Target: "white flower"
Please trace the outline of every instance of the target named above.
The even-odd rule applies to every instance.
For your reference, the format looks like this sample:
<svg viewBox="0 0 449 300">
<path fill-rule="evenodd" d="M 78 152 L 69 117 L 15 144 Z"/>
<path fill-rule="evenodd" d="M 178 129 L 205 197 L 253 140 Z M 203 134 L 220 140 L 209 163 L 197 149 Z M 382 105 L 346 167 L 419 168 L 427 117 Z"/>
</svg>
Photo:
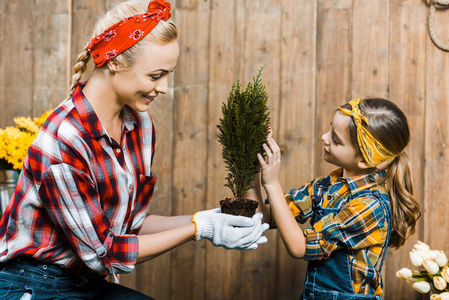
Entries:
<svg viewBox="0 0 449 300">
<path fill-rule="evenodd" d="M 435 276 L 433 279 L 434 287 L 438 290 L 444 290 L 446 288 L 447 284 L 445 280 L 441 277 L 439 276 Z"/>
<path fill-rule="evenodd" d="M 449 292 L 444 292 L 444 293 L 437 295 L 440 297 L 438 298 L 436 299 L 443 300 L 449 300 Z"/>
<path fill-rule="evenodd" d="M 449 283 L 449 269 L 446 265 L 446 268 L 445 266 L 441 272 L 441 275 L 445 281 Z"/>
<path fill-rule="evenodd" d="M 435 260 L 435 259 L 437 256 L 439 252 L 439 250 L 431 250 L 430 253 L 431 259 L 434 260 Z"/>
<path fill-rule="evenodd" d="M 423 259 L 423 261 L 429 260 L 433 259 L 431 257 L 431 253 L 430 251 L 416 250 L 416 251 Z"/>
<path fill-rule="evenodd" d="M 410 258 L 411 262 L 414 266 L 418 267 L 422 266 L 424 260 L 422 258 L 417 252 L 414 248 L 411 252 L 410 250 Z"/>
<path fill-rule="evenodd" d="M 400 269 L 400 270 L 396 272 L 396 276 L 402 279 L 404 279 L 406 280 L 412 276 L 412 271 L 409 269 L 407 268 L 404 268 Z"/>
<path fill-rule="evenodd" d="M 436 294 L 432 295 L 430 299 L 433 300 L 449 300 L 449 293 L 447 292 L 445 292 L 441 294 Z"/>
<path fill-rule="evenodd" d="M 430 287 L 431 288 L 429 283 L 424 281 L 418 281 L 420 282 L 416 282 L 412 285 L 415 290 L 421 293 L 428 293 L 430 291 Z"/>
<path fill-rule="evenodd" d="M 407 281 L 407 283 L 413 284 L 414 283 L 418 281 L 419 280 L 413 277 L 409 277 L 406 281 Z"/>
<path fill-rule="evenodd" d="M 439 271 L 439 267 L 437 263 L 431 260 L 426 260 L 425 262 L 424 260 L 423 266 L 426 270 L 429 273 L 433 275 L 435 274 Z"/>
<path fill-rule="evenodd" d="M 425 252 L 430 251 L 430 248 L 427 244 L 420 241 L 418 241 L 414 246 L 414 247 L 416 250 L 427 251 Z"/>
<path fill-rule="evenodd" d="M 436 256 L 435 261 L 440 267 L 444 267 L 448 262 L 448 260 L 444 252 L 440 250 Z"/>
</svg>

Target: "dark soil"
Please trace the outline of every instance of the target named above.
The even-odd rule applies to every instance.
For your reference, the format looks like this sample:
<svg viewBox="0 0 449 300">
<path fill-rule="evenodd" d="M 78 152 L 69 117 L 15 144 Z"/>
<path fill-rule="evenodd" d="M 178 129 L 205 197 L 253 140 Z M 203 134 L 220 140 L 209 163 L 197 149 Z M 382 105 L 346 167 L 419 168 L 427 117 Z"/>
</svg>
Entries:
<svg viewBox="0 0 449 300">
<path fill-rule="evenodd" d="M 223 213 L 234 215 L 238 215 L 242 216 L 251 217 L 255 214 L 256 209 L 258 205 L 258 202 L 250 199 L 241 199 L 227 198 L 225 199 L 220 201 L 221 211 Z"/>
</svg>

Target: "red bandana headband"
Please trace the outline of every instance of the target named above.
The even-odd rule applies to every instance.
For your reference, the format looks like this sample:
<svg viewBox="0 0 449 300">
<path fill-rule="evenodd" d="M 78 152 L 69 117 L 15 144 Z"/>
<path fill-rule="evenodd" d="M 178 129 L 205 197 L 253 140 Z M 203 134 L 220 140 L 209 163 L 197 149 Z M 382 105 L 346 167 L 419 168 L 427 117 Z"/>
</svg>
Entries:
<svg viewBox="0 0 449 300">
<path fill-rule="evenodd" d="M 87 48 L 94 61 L 96 67 L 100 67 L 137 43 L 141 40 L 158 24 L 161 19 L 167 21 L 171 16 L 171 7 L 170 3 L 163 0 L 156 0 L 150 2 L 148 6 L 148 13 L 145 13 L 129 17 L 113 25 L 97 36 L 90 41 Z"/>
</svg>

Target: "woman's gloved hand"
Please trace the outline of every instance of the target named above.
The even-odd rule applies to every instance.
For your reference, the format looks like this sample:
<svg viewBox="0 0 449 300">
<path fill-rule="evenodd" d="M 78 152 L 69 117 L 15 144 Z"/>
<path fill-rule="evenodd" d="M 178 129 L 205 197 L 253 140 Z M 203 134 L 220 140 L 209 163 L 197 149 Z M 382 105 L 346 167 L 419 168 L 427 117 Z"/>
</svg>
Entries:
<svg viewBox="0 0 449 300">
<path fill-rule="evenodd" d="M 210 240 L 214 246 L 221 246 L 226 249 L 247 250 L 252 250 L 257 248 L 259 244 L 267 243 L 267 238 L 261 235 L 270 227 L 267 223 L 262 224 L 261 221 L 263 216 L 262 213 L 257 213 L 251 218 L 226 214 L 222 214 L 220 208 L 213 209 L 204 211 L 200 211 L 194 214 L 192 218 L 192 222 L 195 223 L 195 240 L 198 241 L 204 238 Z"/>
</svg>

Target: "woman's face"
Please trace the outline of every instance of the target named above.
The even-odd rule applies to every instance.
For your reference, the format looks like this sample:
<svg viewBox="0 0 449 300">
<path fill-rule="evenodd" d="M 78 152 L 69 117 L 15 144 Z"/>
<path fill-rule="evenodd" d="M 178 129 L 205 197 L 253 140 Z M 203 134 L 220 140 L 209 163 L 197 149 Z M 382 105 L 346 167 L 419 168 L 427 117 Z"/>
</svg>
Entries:
<svg viewBox="0 0 449 300">
<path fill-rule="evenodd" d="M 135 59 L 135 63 L 132 67 L 122 70 L 118 70 L 113 73 L 112 85 L 120 105 L 127 105 L 136 110 L 142 112 L 148 110 L 149 106 L 160 93 L 165 94 L 168 90 L 168 83 L 167 78 L 170 72 L 174 71 L 179 54 L 179 47 L 177 39 L 168 43 L 162 44 L 150 43 L 150 42 L 143 44 L 140 52 Z"/>
</svg>

